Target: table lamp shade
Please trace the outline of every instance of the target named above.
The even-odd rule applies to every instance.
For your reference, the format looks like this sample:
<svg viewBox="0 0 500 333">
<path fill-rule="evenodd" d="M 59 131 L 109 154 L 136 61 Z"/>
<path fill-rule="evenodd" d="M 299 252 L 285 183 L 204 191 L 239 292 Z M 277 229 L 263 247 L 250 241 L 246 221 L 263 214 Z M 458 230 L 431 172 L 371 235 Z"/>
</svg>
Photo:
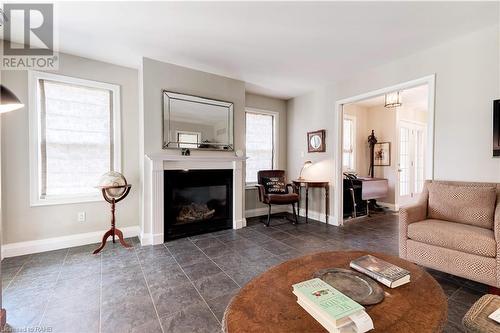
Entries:
<svg viewBox="0 0 500 333">
<path fill-rule="evenodd" d="M 21 108 L 25 106 L 22 104 L 15 94 L 3 85 L 0 85 L 0 113 L 3 113 L 16 110 Z"/>
</svg>

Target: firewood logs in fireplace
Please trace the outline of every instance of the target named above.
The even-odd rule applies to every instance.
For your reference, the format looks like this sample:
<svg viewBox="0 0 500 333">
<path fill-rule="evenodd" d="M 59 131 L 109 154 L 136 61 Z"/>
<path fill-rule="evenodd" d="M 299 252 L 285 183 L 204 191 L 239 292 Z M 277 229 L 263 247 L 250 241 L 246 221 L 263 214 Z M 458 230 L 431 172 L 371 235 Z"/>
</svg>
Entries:
<svg viewBox="0 0 500 333">
<path fill-rule="evenodd" d="M 201 220 L 205 220 L 209 219 L 213 217 L 215 213 L 215 209 L 209 209 L 206 204 L 191 203 L 183 206 L 178 214 L 177 221 L 181 223 L 189 223 Z"/>
</svg>

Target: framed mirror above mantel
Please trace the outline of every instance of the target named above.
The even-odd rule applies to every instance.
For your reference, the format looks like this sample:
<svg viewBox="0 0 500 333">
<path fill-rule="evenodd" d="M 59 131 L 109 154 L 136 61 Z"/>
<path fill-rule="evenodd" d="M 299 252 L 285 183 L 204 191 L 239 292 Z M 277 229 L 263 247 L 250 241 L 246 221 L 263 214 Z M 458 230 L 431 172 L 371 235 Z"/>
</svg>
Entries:
<svg viewBox="0 0 500 333">
<path fill-rule="evenodd" d="M 232 102 L 218 100 L 197 96 L 179 93 L 163 90 L 163 149 L 192 149 L 226 151 L 234 151 L 234 107 Z"/>
</svg>

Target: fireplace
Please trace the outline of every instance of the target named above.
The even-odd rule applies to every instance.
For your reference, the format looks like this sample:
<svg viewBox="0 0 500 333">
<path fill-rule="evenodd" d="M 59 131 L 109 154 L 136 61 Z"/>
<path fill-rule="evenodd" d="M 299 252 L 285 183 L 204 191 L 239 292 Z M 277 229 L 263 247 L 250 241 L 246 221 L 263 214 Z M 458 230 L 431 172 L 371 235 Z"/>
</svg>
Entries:
<svg viewBox="0 0 500 333">
<path fill-rule="evenodd" d="M 164 170 L 164 241 L 225 229 L 233 228 L 233 171 L 229 169 L 213 170 Z"/>
</svg>

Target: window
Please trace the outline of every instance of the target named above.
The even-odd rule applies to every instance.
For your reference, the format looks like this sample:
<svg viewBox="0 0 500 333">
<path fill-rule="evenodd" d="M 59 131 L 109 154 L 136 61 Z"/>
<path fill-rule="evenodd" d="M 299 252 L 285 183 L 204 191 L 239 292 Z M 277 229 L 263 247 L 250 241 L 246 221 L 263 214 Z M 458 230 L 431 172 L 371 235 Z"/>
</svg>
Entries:
<svg viewBox="0 0 500 333">
<path fill-rule="evenodd" d="M 30 76 L 30 135 L 31 157 L 30 161 L 31 177 L 31 205 L 70 203 L 101 200 L 99 189 L 95 187 L 103 174 L 112 170 L 121 171 L 120 158 L 120 123 L 119 86 L 62 76 L 48 73 L 32 72 Z"/>
<path fill-rule="evenodd" d="M 269 170 L 274 169 L 277 165 L 276 157 L 277 137 L 277 133 L 278 113 L 258 110 L 247 110 L 246 115 L 246 154 L 248 158 L 246 162 L 246 184 L 257 183 L 257 172 L 260 170 Z"/>
<path fill-rule="evenodd" d="M 198 147 L 198 143 L 200 143 L 201 133 L 196 132 L 178 131 L 177 132 L 177 140 L 179 148 L 196 148 Z"/>
<path fill-rule="evenodd" d="M 344 171 L 355 171 L 355 140 L 356 138 L 355 133 L 356 121 L 355 116 L 345 115 L 343 125 L 343 167 Z"/>
</svg>

